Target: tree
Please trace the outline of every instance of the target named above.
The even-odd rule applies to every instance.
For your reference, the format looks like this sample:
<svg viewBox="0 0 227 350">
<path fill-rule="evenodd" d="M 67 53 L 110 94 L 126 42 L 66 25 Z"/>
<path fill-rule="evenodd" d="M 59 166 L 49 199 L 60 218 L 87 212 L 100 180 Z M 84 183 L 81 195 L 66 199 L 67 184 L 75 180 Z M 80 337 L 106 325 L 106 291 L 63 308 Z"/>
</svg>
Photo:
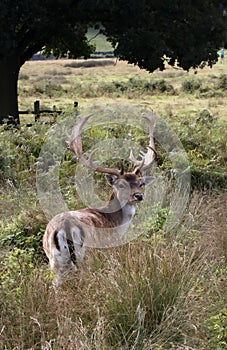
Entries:
<svg viewBox="0 0 227 350">
<path fill-rule="evenodd" d="M 11 121 L 18 125 L 19 121 L 17 95 L 17 85 L 19 70 L 26 60 L 30 59 L 36 52 L 45 48 L 47 54 L 52 51 L 55 56 L 59 57 L 69 52 L 75 57 L 83 56 L 88 58 L 93 49 L 86 40 L 87 25 L 78 18 L 79 11 L 78 9 L 79 1 L 67 0 L 37 0 L 33 1 L 27 0 L 1 0 L 0 5 L 0 103 L 0 123 L 9 116 L 13 117 Z"/>
<path fill-rule="evenodd" d="M 218 59 L 217 52 L 225 39 L 225 19 L 223 15 L 224 7 L 218 0 L 187 0 L 183 2 L 179 0 L 133 0 L 129 1 L 121 0 L 40 0 L 33 1 L 24 0 L 1 0 L 0 8 L 0 122 L 11 114 L 15 123 L 19 123 L 17 100 L 17 83 L 20 67 L 35 53 L 40 50 L 45 49 L 47 53 L 53 52 L 56 57 L 69 53 L 74 57 L 88 57 L 94 48 L 90 46 L 86 39 L 87 26 L 96 23 L 101 23 L 105 28 L 104 32 L 115 47 L 115 53 L 119 58 L 135 64 L 151 72 L 158 68 L 164 70 L 163 56 L 168 56 L 171 66 L 177 61 L 182 68 L 187 70 L 191 67 L 197 67 L 206 61 L 211 67 Z"/>
</svg>

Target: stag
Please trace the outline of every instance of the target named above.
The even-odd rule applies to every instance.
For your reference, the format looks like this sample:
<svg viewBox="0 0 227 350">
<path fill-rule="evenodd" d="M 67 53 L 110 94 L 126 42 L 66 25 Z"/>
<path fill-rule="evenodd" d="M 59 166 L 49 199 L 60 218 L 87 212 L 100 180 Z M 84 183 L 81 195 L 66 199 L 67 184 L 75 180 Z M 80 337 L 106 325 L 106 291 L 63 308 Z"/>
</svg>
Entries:
<svg viewBox="0 0 227 350">
<path fill-rule="evenodd" d="M 54 286 L 58 288 L 62 283 L 62 278 L 68 271 L 77 271 L 84 257 L 86 246 L 96 246 L 110 246 L 113 241 L 121 243 L 126 232 L 135 213 L 137 204 L 143 200 L 142 187 L 150 183 L 154 180 L 154 176 L 141 176 L 142 172 L 149 169 L 156 156 L 153 134 L 155 119 L 153 114 L 144 117 L 149 121 L 149 144 L 146 152 L 140 151 L 140 160 L 136 159 L 131 151 L 129 159 L 134 165 L 133 172 L 124 172 L 123 166 L 119 169 L 97 166 L 94 161 L 94 150 L 87 159 L 83 153 L 81 134 L 83 126 L 91 116 L 86 116 L 80 119 L 73 128 L 71 137 L 69 143 L 69 149 L 73 151 L 79 161 L 85 166 L 93 171 L 105 174 L 106 181 L 112 186 L 113 191 L 106 206 L 97 209 L 91 208 L 86 208 L 74 211 L 63 212 L 57 215 L 48 223 L 43 239 L 43 248 L 49 260 L 50 268 L 55 274 Z"/>
</svg>

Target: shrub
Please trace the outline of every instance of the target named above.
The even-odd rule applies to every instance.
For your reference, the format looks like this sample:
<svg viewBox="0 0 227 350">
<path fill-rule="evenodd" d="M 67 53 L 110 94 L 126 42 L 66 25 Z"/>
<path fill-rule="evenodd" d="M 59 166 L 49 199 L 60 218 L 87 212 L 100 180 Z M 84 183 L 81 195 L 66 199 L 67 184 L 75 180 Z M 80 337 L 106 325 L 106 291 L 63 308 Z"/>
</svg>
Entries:
<svg viewBox="0 0 227 350">
<path fill-rule="evenodd" d="M 35 165 L 37 158 L 39 155 L 43 142 L 45 138 L 45 134 L 49 127 L 49 125 L 41 124 L 37 123 L 29 128 L 24 125 L 20 129 L 12 128 L 8 128 L 4 125 L 0 126 L 0 171 L 2 175 L 1 178 L 2 181 L 10 179 L 16 186 L 20 180 L 26 180 L 30 183 L 34 182 Z"/>
<path fill-rule="evenodd" d="M 207 319 L 205 323 L 208 331 L 208 341 L 210 348 L 210 349 L 219 350 L 225 350 L 227 346 L 227 308 L 223 308 L 219 313 Z"/>
<path fill-rule="evenodd" d="M 62 85 L 51 81 L 51 82 L 46 83 L 44 82 L 34 84 L 34 85 L 22 93 L 24 93 L 28 96 L 37 96 L 35 97 L 42 96 L 47 96 L 50 98 L 54 97 L 58 97 L 62 96 L 62 94 L 66 92 L 62 86 Z M 68 81 L 67 80 L 60 78 L 60 83 L 65 83 Z M 55 79 L 54 79 L 55 81 L 57 80 Z"/>
<path fill-rule="evenodd" d="M 61 96 L 62 95 L 64 90 L 62 86 L 62 85 L 49 82 L 49 83 L 44 86 L 44 94 L 45 94 L 50 97 L 50 98 L 54 96 L 57 97 Z"/>
<path fill-rule="evenodd" d="M 115 65 L 115 61 L 111 60 L 104 60 L 99 59 L 95 60 L 91 60 L 77 61 L 73 61 L 64 65 L 64 67 L 76 68 L 87 67 L 85 68 L 98 67 L 102 67 L 111 65 Z"/>
<path fill-rule="evenodd" d="M 203 109 L 195 116 L 190 116 L 182 117 L 184 122 L 176 125 L 177 129 L 177 132 L 186 151 L 191 165 L 192 183 L 193 188 L 202 189 L 225 189 L 226 187 L 225 159 L 226 149 L 226 137 L 222 130 L 225 128 L 225 122 L 223 122 L 213 115 L 207 109 Z"/>
<path fill-rule="evenodd" d="M 163 79 L 159 80 L 153 81 L 151 85 L 153 90 L 156 91 L 163 93 L 165 92 L 169 92 L 174 93 L 174 89 L 172 85 L 169 84 Z"/>
<path fill-rule="evenodd" d="M 199 81 L 195 79 L 189 78 L 191 79 L 188 79 L 182 82 L 181 89 L 182 91 L 187 93 L 191 93 L 195 92 L 195 91 L 200 89 L 201 85 L 200 81 Z"/>
<path fill-rule="evenodd" d="M 8 222 L 6 221 L 2 222 L 1 226 L 0 243 L 0 249 L 7 249 L 9 246 L 12 249 L 20 249 L 27 252 L 36 259 L 43 255 L 42 244 L 42 237 L 45 230 L 45 226 L 46 220 L 42 212 L 33 210 L 24 212 Z"/>
<path fill-rule="evenodd" d="M 23 249 L 15 247 L 11 249 L 13 250 L 8 251 L 3 261 L 1 261 L 2 266 L 1 269 L 0 281 L 3 288 L 7 291 L 11 290 L 12 291 L 19 291 L 19 287 L 17 283 L 19 277 L 23 274 L 27 273 L 31 273 L 34 268 L 34 254 L 33 249 L 27 250 L 29 249 Z"/>
<path fill-rule="evenodd" d="M 218 89 L 227 90 L 227 74 L 221 74 L 218 79 L 217 86 Z"/>
</svg>

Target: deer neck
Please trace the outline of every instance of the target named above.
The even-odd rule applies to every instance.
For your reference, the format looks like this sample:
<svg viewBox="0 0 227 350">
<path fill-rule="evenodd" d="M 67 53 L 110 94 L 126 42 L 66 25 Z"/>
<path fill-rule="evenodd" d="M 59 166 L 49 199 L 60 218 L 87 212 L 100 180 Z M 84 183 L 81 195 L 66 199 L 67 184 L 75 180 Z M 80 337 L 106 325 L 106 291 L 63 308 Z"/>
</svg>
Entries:
<svg viewBox="0 0 227 350">
<path fill-rule="evenodd" d="M 112 224 L 112 225 L 116 227 L 124 225 L 125 226 L 125 230 L 127 229 L 132 219 L 135 214 L 136 208 L 136 204 L 128 204 L 126 203 L 123 207 L 113 192 L 108 203 L 105 207 L 98 209 L 99 212 L 103 213 L 103 214 Z"/>
</svg>

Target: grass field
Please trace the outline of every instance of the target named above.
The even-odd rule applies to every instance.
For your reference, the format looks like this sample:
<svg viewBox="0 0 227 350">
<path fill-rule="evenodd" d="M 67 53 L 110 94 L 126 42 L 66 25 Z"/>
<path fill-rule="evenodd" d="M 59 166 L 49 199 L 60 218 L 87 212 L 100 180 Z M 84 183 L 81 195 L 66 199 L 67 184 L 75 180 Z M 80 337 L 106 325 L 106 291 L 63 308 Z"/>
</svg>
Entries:
<svg viewBox="0 0 227 350">
<path fill-rule="evenodd" d="M 136 67 L 121 61 L 116 64 L 116 59 L 106 59 L 101 62 L 102 66 L 95 67 L 100 61 L 91 60 L 94 66 L 87 68 L 82 66 L 78 68 L 74 61 L 65 60 L 49 61 L 32 61 L 25 63 L 21 70 L 19 84 L 19 100 L 20 110 L 28 109 L 32 109 L 34 100 L 39 98 L 43 107 L 50 107 L 54 105 L 63 110 L 71 107 L 74 101 L 78 101 L 81 108 L 89 106 L 100 102 L 100 97 L 103 103 L 115 100 L 120 101 L 125 100 L 150 106 L 158 115 L 174 114 L 183 115 L 188 113 L 192 114 L 196 114 L 198 110 L 206 108 L 212 113 L 223 119 L 227 119 L 226 98 L 226 92 L 222 90 L 217 89 L 220 77 L 225 77 L 227 70 L 227 63 L 223 65 L 219 63 L 212 69 L 206 67 L 202 70 L 186 72 L 168 67 L 164 72 L 157 71 L 151 74 Z M 166 85 L 171 85 L 172 91 L 164 90 L 162 94 L 156 93 L 161 90 L 152 91 L 148 86 L 153 82 L 157 82 L 164 81 Z M 123 86 L 129 82 L 129 86 L 128 90 Z M 185 88 L 182 92 L 182 83 Z"/>
<path fill-rule="evenodd" d="M 227 142 L 226 128 L 227 120 L 227 64 L 218 63 L 213 69 L 206 68 L 202 70 L 186 72 L 168 67 L 164 72 L 157 71 L 151 74 L 136 67 L 113 59 L 85 60 L 28 61 L 21 69 L 19 83 L 19 110 L 32 110 L 34 100 L 40 100 L 41 109 L 56 107 L 64 111 L 63 115 L 58 117 L 59 122 L 72 112 L 74 100 L 79 102 L 79 112 L 112 102 L 148 107 L 169 123 L 183 144 L 191 165 L 192 185 L 188 205 L 178 225 L 168 232 L 163 229 L 168 209 L 168 197 L 154 220 L 145 221 L 139 238 L 123 246 L 112 249 L 89 249 L 81 273 L 67 280 L 63 289 L 56 295 L 53 290 L 48 266 L 41 247 L 41 241 L 47 220 L 38 201 L 36 189 L 36 169 L 41 147 L 45 141 L 50 125 L 41 122 L 49 120 L 49 116 L 43 116 L 40 123 L 34 124 L 34 116 L 21 116 L 21 130 L 14 130 L 1 125 L 0 142 L 0 246 L 1 250 L 0 261 L 0 294 L 1 304 L 0 347 L 5 350 L 116 350 L 225 350 L 227 345 L 227 294 L 227 243 L 226 231 L 227 185 L 226 176 Z M 73 176 L 76 166 L 67 152 L 61 166 L 60 187 L 65 200 L 71 209 L 83 206 L 74 187 Z M 85 148 L 99 141 L 100 137 L 106 138 L 106 133 L 96 129 L 84 138 Z M 158 145 L 160 173 L 166 173 L 171 169 L 162 146 Z M 106 192 L 102 179 L 96 179 L 99 192 Z M 134 139 L 143 137 L 135 131 Z M 169 181 L 169 193 L 174 183 Z M 32 126 L 26 127 L 32 121 Z"/>
</svg>

